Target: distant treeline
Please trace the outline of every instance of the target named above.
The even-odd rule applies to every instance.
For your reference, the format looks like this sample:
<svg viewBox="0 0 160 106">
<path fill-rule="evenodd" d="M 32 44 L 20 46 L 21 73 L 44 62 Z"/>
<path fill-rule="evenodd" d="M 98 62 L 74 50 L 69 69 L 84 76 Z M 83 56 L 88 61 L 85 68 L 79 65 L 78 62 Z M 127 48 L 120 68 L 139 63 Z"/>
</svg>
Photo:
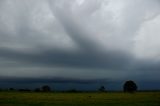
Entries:
<svg viewBox="0 0 160 106">
<path fill-rule="evenodd" d="M 32 90 L 27 88 L 19 89 L 12 88 L 6 89 L 0 89 L 0 91 L 14 91 L 18 92 L 16 91 L 21 92 L 116 92 L 114 91 L 108 91 L 105 87 L 104 85 L 103 87 L 103 85 L 98 88 L 97 90 L 93 91 L 84 91 L 83 89 L 83 91 L 75 89 L 66 90 L 64 91 L 60 91 L 52 90 L 50 86 L 48 85 L 43 85 L 43 86 L 39 88 L 35 88 L 34 91 L 32 88 Z M 130 92 L 132 93 L 137 91 L 138 89 L 137 85 L 134 81 L 130 80 L 128 81 L 126 81 L 123 85 L 123 91 L 126 92 Z M 152 91 L 153 92 L 160 91 L 160 90 L 139 90 L 139 92 L 145 92 L 143 91 L 148 92 Z"/>
</svg>

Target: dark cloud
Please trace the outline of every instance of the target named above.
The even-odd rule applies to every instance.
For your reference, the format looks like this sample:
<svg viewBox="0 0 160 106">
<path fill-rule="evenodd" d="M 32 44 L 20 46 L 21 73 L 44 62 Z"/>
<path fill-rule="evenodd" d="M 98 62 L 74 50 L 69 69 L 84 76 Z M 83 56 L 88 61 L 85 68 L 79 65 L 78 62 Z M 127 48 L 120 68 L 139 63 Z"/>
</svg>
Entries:
<svg viewBox="0 0 160 106">
<path fill-rule="evenodd" d="M 6 77 L 2 76 L 0 79 L 1 84 L 2 82 L 7 83 L 12 83 L 10 82 L 15 83 L 63 83 L 61 84 L 66 83 L 77 83 L 82 84 L 80 83 L 85 84 L 100 83 L 106 83 L 108 82 L 107 79 L 92 79 L 86 80 L 88 79 L 84 79 L 76 78 L 78 79 L 66 78 L 59 77 L 58 79 L 58 77 L 54 78 L 26 78 L 12 77 Z"/>
<path fill-rule="evenodd" d="M 112 53 L 111 51 L 106 54 L 102 53 L 86 52 L 87 51 L 75 52 L 70 52 L 58 50 L 50 50 L 46 51 L 36 54 L 31 54 L 23 52 L 20 52 L 8 49 L 2 48 L 0 50 L 0 55 L 1 57 L 10 59 L 16 61 L 38 65 L 51 66 L 67 67 L 82 68 L 86 68 L 109 69 L 113 69 L 119 70 L 123 69 L 127 66 L 125 65 L 130 63 L 130 59 L 131 57 L 127 54 L 119 52 L 113 51 Z"/>
<path fill-rule="evenodd" d="M 5 80 L 11 81 L 11 80 L 15 81 L 42 82 L 68 82 L 87 83 L 105 80 L 121 80 L 133 79 L 139 81 L 160 81 L 158 75 L 160 74 L 159 41 L 159 30 L 157 29 L 160 25 L 159 16 L 160 5 L 158 0 L 148 1 L 150 0 L 132 1 L 128 1 L 122 0 L 121 2 L 117 1 L 109 1 L 88 0 L 83 2 L 79 2 L 75 0 L 66 1 L 64 0 L 59 1 L 57 0 L 35 0 L 23 1 L 17 0 L 13 1 L 9 0 L 0 1 L 0 56 L 0 75 L 5 78 L 0 79 L 2 83 Z"/>
</svg>

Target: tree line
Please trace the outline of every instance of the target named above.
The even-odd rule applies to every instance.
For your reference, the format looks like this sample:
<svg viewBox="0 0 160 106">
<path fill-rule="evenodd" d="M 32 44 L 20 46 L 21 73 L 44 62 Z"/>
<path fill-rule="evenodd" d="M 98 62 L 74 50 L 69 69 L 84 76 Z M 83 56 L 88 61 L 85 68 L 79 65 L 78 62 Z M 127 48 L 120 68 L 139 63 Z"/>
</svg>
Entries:
<svg viewBox="0 0 160 106">
<path fill-rule="evenodd" d="M 137 91 L 138 89 L 137 85 L 134 81 L 130 80 L 128 81 L 126 81 L 123 85 L 123 90 L 124 92 L 128 92 L 132 93 Z M 26 89 L 19 89 L 17 90 L 13 88 L 9 88 L 8 90 L 11 91 L 21 91 L 26 92 L 24 91 L 29 92 L 29 91 L 40 92 L 51 92 L 52 91 L 50 87 L 51 86 L 45 85 L 44 85 L 40 88 L 35 88 L 34 90 Z M 105 85 L 104 87 L 103 85 L 99 87 L 98 91 L 101 92 L 107 92 L 106 87 L 105 89 Z M 76 90 L 76 89 L 72 89 L 64 92 L 81 92 Z M 0 89 L 1 92 L 3 90 L 1 89 Z"/>
</svg>

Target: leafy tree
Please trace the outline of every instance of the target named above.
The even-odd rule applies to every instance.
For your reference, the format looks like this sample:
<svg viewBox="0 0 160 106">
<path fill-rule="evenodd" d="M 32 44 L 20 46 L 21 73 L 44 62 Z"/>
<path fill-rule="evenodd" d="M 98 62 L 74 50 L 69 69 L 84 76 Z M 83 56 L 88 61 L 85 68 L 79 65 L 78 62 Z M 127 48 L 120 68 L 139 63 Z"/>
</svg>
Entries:
<svg viewBox="0 0 160 106">
<path fill-rule="evenodd" d="M 42 85 L 42 91 L 47 92 L 51 91 L 51 89 L 48 85 L 44 85 L 43 87 Z"/>
<path fill-rule="evenodd" d="M 126 81 L 123 86 L 124 93 L 125 92 L 133 92 L 137 91 L 138 88 L 135 82 L 131 80 L 127 81 Z"/>
</svg>

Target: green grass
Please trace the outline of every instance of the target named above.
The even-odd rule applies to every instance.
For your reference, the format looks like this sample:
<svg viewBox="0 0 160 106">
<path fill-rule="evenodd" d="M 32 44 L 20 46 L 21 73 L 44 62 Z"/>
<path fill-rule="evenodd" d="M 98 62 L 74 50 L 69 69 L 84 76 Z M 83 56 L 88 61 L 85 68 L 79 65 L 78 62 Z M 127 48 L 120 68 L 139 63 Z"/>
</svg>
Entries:
<svg viewBox="0 0 160 106">
<path fill-rule="evenodd" d="M 28 93 L 22 92 L 0 92 L 0 106 L 160 106 L 160 92 L 140 92 L 132 94 L 128 93 L 36 93 L 32 92 Z"/>
</svg>

